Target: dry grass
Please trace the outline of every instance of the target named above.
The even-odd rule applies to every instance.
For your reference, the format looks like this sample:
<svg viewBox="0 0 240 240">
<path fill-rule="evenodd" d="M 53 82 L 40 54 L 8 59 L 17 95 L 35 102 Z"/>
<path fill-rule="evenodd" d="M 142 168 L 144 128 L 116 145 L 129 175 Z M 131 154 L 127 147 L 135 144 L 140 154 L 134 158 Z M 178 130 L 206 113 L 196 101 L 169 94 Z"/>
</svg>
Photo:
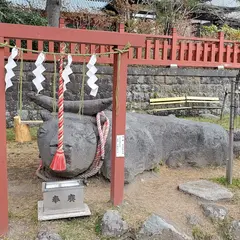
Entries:
<svg viewBox="0 0 240 240">
<path fill-rule="evenodd" d="M 92 217 L 68 220 L 44 222 L 37 222 L 37 201 L 42 199 L 41 186 L 41 181 L 35 177 L 35 171 L 39 164 L 37 144 L 34 140 L 32 143 L 20 144 L 12 142 L 8 143 L 8 163 L 9 185 L 9 209 L 10 225 L 9 240 L 35 239 L 36 234 L 39 230 L 48 229 L 51 231 L 60 233 L 64 240 L 90 240 L 103 239 L 99 234 L 99 219 L 107 209 L 113 208 L 109 201 L 110 197 L 110 183 L 101 178 L 94 178 L 89 181 L 89 186 L 85 188 L 85 201 L 89 206 L 92 212 Z M 205 218 L 199 206 L 200 200 L 178 191 L 177 186 L 181 183 L 192 180 L 219 178 L 225 175 L 225 169 L 220 167 L 200 169 L 170 169 L 162 165 L 158 171 L 148 172 L 137 177 L 134 182 L 125 187 L 125 199 L 123 204 L 118 208 L 131 227 L 137 229 L 141 226 L 142 222 L 152 213 L 158 214 L 183 231 L 187 234 L 192 235 L 193 228 L 187 224 L 186 218 L 187 214 L 196 214 L 202 223 L 201 229 L 206 233 L 216 235 L 216 229 L 210 220 Z M 233 189 L 235 195 L 234 200 L 220 203 L 229 209 L 230 218 L 240 219 L 240 189 Z M 240 178 L 240 161 L 235 161 L 234 166 L 234 178 Z"/>
</svg>

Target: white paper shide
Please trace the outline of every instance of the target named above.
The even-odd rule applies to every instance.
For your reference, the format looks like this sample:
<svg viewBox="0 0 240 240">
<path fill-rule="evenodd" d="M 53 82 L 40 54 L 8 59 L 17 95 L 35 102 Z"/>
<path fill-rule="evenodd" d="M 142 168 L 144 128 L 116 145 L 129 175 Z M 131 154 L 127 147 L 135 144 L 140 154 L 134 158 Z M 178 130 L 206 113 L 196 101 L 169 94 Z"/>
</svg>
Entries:
<svg viewBox="0 0 240 240">
<path fill-rule="evenodd" d="M 15 75 L 13 71 L 13 67 L 14 69 L 17 65 L 15 61 L 14 62 L 14 58 L 18 55 L 18 50 L 17 48 L 13 48 L 10 56 L 9 56 L 7 64 L 5 66 L 6 71 L 5 80 L 6 85 L 5 86 L 5 92 L 9 87 L 13 86 L 13 84 L 11 80 Z"/>
<path fill-rule="evenodd" d="M 66 84 L 70 82 L 69 74 L 70 76 L 73 72 L 71 68 L 72 61 L 72 57 L 69 53 L 68 58 L 68 62 L 64 70 L 63 69 L 62 77 L 64 81 L 64 92 L 66 89 Z"/>
<path fill-rule="evenodd" d="M 33 72 L 34 76 L 35 74 L 35 80 L 34 78 L 33 82 L 37 89 L 38 93 L 42 90 L 43 90 L 42 82 L 45 80 L 45 77 L 41 74 L 46 70 L 44 66 L 42 65 L 45 59 L 45 55 L 44 53 L 40 53 L 35 63 L 36 67 L 35 71 L 34 69 Z"/>
<path fill-rule="evenodd" d="M 98 85 L 95 84 L 98 79 L 96 75 L 95 75 L 97 71 L 97 67 L 96 69 L 95 65 L 97 61 L 96 55 L 92 55 L 88 64 L 87 63 L 87 68 L 89 69 L 87 73 L 87 75 L 89 78 L 87 82 L 88 85 L 91 89 L 90 95 L 94 96 L 95 98 L 98 92 L 98 87 L 99 89 Z"/>
</svg>

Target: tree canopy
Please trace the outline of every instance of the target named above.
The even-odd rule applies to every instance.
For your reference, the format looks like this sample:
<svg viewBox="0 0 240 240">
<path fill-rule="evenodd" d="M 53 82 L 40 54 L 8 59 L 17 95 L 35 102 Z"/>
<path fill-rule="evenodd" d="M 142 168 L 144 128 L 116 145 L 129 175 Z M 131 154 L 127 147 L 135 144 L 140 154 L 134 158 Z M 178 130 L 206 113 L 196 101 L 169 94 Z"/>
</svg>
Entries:
<svg viewBox="0 0 240 240">
<path fill-rule="evenodd" d="M 5 0 L 0 0 L 0 22 L 16 24 L 36 25 L 43 26 L 43 25 L 47 25 L 47 20 L 46 18 L 42 16 L 40 12 L 34 9 L 29 8 L 17 7 L 13 6 L 10 2 L 8 2 Z"/>
</svg>

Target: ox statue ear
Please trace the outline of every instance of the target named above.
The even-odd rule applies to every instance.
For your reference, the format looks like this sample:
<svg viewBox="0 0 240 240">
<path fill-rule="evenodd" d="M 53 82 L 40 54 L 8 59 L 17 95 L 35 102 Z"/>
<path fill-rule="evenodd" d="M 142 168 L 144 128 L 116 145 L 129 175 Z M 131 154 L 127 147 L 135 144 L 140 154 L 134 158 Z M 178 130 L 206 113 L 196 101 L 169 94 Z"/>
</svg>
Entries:
<svg viewBox="0 0 240 240">
<path fill-rule="evenodd" d="M 40 113 L 41 117 L 44 122 L 51 120 L 54 116 L 54 113 L 50 113 L 49 111 L 41 111 Z"/>
</svg>

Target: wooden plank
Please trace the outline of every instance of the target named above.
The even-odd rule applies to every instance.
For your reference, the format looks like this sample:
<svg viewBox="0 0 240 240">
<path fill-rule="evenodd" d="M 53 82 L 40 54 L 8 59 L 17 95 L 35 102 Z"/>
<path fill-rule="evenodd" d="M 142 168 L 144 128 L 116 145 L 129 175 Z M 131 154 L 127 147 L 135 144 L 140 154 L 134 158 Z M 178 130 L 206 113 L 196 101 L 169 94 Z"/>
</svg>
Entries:
<svg viewBox="0 0 240 240">
<path fill-rule="evenodd" d="M 204 43 L 204 48 L 203 57 L 203 61 L 206 62 L 208 61 L 208 43 Z"/>
<path fill-rule="evenodd" d="M 155 111 L 163 111 L 174 110 L 178 110 L 191 109 L 191 107 L 178 107 L 174 108 L 167 108 L 163 109 L 165 108 L 161 109 L 157 109 L 149 110 L 150 112 Z"/>
<path fill-rule="evenodd" d="M 230 63 L 230 59 L 231 49 L 230 45 L 227 45 L 226 50 L 226 63 Z"/>
<path fill-rule="evenodd" d="M 159 39 L 156 39 L 154 43 L 154 59 L 157 60 L 159 59 Z"/>
<path fill-rule="evenodd" d="M 188 100 L 185 102 L 190 103 L 220 103 L 220 101 L 213 101 L 209 100 L 211 101 L 205 100 L 207 101 L 195 100 Z"/>
<path fill-rule="evenodd" d="M 22 48 L 21 47 L 21 40 L 20 39 L 16 39 L 16 47 Z"/>
<path fill-rule="evenodd" d="M 50 41 L 49 44 L 49 52 L 54 52 L 54 42 Z"/>
<path fill-rule="evenodd" d="M 223 63 L 224 47 L 224 34 L 223 32 L 219 32 L 219 44 L 218 51 L 219 55 L 218 56 L 218 60 L 219 64 L 222 64 Z"/>
<path fill-rule="evenodd" d="M 70 46 L 70 48 L 71 54 L 75 54 L 75 48 L 76 44 L 75 43 L 71 43 Z"/>
<path fill-rule="evenodd" d="M 201 106 L 194 106 L 191 108 L 196 109 L 221 109 L 221 107 L 215 107 Z"/>
<path fill-rule="evenodd" d="M 96 44 L 125 46 L 127 43 L 131 43 L 132 46 L 139 47 L 144 46 L 144 44 L 146 37 L 144 34 L 140 34 L 120 33 L 108 31 L 95 31 L 83 29 L 59 28 L 47 27 L 43 26 L 39 26 L 21 25 L 21 27 L 17 24 L 10 24 L 0 23 L 0 33 L 7 38 L 13 38 L 13 39 L 17 38 L 26 40 L 31 39 L 54 41 L 75 42 L 78 38 L 81 43 L 86 43 Z"/>
<path fill-rule="evenodd" d="M 80 48 L 81 54 L 86 54 L 86 44 L 80 44 Z"/>
<path fill-rule="evenodd" d="M 137 49 L 137 59 L 142 59 L 142 49 L 143 48 L 139 47 Z"/>
<path fill-rule="evenodd" d="M 193 61 L 193 53 L 192 50 L 193 52 L 193 47 L 192 42 L 189 42 L 188 45 L 188 61 L 191 62 Z"/>
<path fill-rule="evenodd" d="M 237 56 L 239 49 L 238 45 L 235 43 L 234 42 L 233 53 L 233 63 L 237 63 Z"/>
<path fill-rule="evenodd" d="M 219 101 L 219 98 L 217 97 L 202 97 L 190 96 L 186 96 L 186 99 L 189 100 L 204 100 L 215 101 Z"/>
<path fill-rule="evenodd" d="M 30 120 L 28 121 L 21 121 L 21 123 L 26 124 L 42 124 L 43 122 L 44 121 L 38 120 L 34 121 L 33 119 L 32 121 Z"/>
<path fill-rule="evenodd" d="M 133 58 L 133 52 L 134 48 L 130 48 L 128 54 L 128 58 L 131 59 Z"/>
<path fill-rule="evenodd" d="M 38 51 L 43 51 L 44 43 L 43 41 L 38 41 Z"/>
<path fill-rule="evenodd" d="M 185 47 L 185 43 L 184 42 L 180 42 L 180 56 L 179 60 L 182 61 L 186 60 L 184 59 Z"/>
<path fill-rule="evenodd" d="M 150 103 L 156 102 L 171 101 L 185 100 L 187 98 L 183 97 L 171 97 L 169 98 L 160 98 L 150 99 Z"/>
<path fill-rule="evenodd" d="M 150 103 L 150 105 L 164 105 L 167 104 L 165 105 L 170 104 L 175 104 L 186 103 L 185 99 L 184 101 L 179 101 L 165 102 L 160 102 Z"/>
<path fill-rule="evenodd" d="M 201 48 L 200 50 L 201 46 L 201 43 L 196 43 L 196 60 L 197 62 L 201 60 L 200 56 L 201 58 Z"/>
<path fill-rule="evenodd" d="M 151 40 L 146 40 L 146 44 L 145 55 L 145 59 L 151 59 Z"/>
<path fill-rule="evenodd" d="M 212 43 L 211 50 L 211 62 L 215 62 L 216 48 L 216 44 L 214 43 Z"/>
<path fill-rule="evenodd" d="M 164 61 L 168 59 L 168 42 L 166 39 L 163 44 L 163 57 L 162 58 Z"/>
</svg>

